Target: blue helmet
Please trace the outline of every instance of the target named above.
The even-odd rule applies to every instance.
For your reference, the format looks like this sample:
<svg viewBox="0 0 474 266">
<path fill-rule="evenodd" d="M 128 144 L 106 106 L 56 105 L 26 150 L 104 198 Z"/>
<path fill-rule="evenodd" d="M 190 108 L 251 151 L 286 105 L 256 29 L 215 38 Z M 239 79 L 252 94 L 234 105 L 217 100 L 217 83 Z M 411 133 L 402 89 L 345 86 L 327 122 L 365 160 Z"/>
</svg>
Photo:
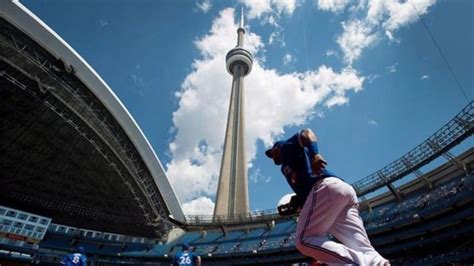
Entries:
<svg viewBox="0 0 474 266">
<path fill-rule="evenodd" d="M 283 145 L 284 141 L 276 141 L 272 147 L 265 151 L 265 153 L 267 157 L 272 158 L 272 153 L 273 149 L 279 147 Z"/>
<path fill-rule="evenodd" d="M 186 242 L 185 241 L 182 245 L 183 250 L 189 250 L 190 248 L 190 247 L 189 243 Z"/>
</svg>

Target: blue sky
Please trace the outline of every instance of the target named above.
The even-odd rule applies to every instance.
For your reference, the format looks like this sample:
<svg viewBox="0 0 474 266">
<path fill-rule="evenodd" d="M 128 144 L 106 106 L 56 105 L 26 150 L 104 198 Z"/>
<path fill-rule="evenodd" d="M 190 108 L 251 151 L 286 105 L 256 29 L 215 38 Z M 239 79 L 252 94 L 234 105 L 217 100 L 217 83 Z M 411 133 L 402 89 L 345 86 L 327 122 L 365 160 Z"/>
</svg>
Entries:
<svg viewBox="0 0 474 266">
<path fill-rule="evenodd" d="M 345 180 L 351 183 L 377 170 L 400 156 L 428 137 L 458 113 L 473 97 L 473 20 L 474 2 L 469 0 L 353 1 L 343 0 L 258 0 L 226 1 L 222 0 L 102 1 L 42 1 L 24 0 L 23 4 L 50 26 L 90 64 L 120 98 L 144 132 L 164 166 L 186 213 L 212 213 L 225 128 L 231 79 L 225 70 L 225 53 L 235 45 L 238 13 L 244 6 L 247 30 L 245 45 L 255 56 L 254 70 L 245 80 L 250 204 L 252 210 L 274 208 L 281 197 L 290 191 L 278 168 L 262 154 L 273 140 L 289 136 L 301 128 L 313 128 L 320 140 L 320 150 L 329 163 L 328 167 Z M 459 87 L 419 18 L 418 13 L 422 17 L 448 61 L 463 90 Z M 456 154 L 473 145 L 471 138 L 456 149 Z"/>
</svg>

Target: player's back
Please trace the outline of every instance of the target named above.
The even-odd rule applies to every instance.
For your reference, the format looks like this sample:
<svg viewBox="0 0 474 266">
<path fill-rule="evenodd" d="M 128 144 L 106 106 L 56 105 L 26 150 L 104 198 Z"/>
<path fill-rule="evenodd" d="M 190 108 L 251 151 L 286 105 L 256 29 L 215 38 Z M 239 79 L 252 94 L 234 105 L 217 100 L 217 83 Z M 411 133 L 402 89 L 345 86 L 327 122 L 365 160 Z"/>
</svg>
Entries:
<svg viewBox="0 0 474 266">
<path fill-rule="evenodd" d="M 176 266 L 196 266 L 196 258 L 197 256 L 192 252 L 186 251 L 182 251 L 176 253 L 173 265 Z"/>
<path fill-rule="evenodd" d="M 80 253 L 71 253 L 73 254 L 68 254 L 61 263 L 62 264 L 66 266 L 86 266 L 86 260 L 87 262 L 86 256 Z"/>
</svg>

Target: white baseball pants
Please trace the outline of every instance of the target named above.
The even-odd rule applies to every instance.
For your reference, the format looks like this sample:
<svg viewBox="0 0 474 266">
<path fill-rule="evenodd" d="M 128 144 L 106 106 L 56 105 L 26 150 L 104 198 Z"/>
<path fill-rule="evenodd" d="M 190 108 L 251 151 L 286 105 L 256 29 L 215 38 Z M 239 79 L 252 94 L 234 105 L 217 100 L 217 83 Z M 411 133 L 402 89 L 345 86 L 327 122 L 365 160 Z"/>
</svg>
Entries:
<svg viewBox="0 0 474 266">
<path fill-rule="evenodd" d="M 352 186 L 338 178 L 332 177 L 328 177 L 315 184 L 308 197 L 300 213 L 296 234 L 296 246 L 299 251 L 305 255 L 313 258 L 318 261 L 331 265 L 359 265 L 363 266 L 374 265 L 383 265 L 386 261 L 372 246 L 369 240 L 361 218 L 358 212 L 358 202 L 356 194 Z M 327 239 L 327 232 L 336 237 L 342 244 Z"/>
</svg>

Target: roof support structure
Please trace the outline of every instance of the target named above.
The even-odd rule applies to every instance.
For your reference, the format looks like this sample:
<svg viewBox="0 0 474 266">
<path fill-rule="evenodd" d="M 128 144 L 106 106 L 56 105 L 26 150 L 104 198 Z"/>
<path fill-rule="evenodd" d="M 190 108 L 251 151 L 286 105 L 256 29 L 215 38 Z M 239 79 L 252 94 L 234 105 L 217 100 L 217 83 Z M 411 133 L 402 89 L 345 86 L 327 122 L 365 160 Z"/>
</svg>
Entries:
<svg viewBox="0 0 474 266">
<path fill-rule="evenodd" d="M 468 166 L 461 161 L 457 158 L 451 153 L 448 151 L 446 151 L 442 153 L 442 155 L 445 159 L 449 161 L 454 165 L 463 170 L 466 175 L 468 175 L 470 171 L 469 172 Z M 437 151 L 441 149 L 440 144 L 439 146 L 438 142 L 433 141 L 429 141 L 428 143 L 431 148 L 435 151 Z M 456 119 L 456 121 L 458 120 L 460 119 Z"/>
<path fill-rule="evenodd" d="M 455 157 L 447 153 L 450 149 L 471 136 L 474 132 L 474 101 L 471 101 L 452 119 L 426 140 L 398 159 L 387 165 L 383 168 L 366 177 L 361 179 L 353 184 L 358 196 L 364 195 L 374 191 L 388 184 L 400 179 L 434 160 L 441 155 L 451 159 Z M 453 163 L 458 164 L 467 174 L 471 170 L 454 160 Z"/>
<path fill-rule="evenodd" d="M 395 187 L 394 186 L 392 183 L 388 183 L 387 186 L 389 190 L 396 198 L 398 202 L 402 201 L 403 198 L 399 190 Z"/>
<path fill-rule="evenodd" d="M 426 176 L 425 176 L 421 170 L 417 169 L 412 172 L 417 176 L 417 177 L 422 179 L 426 184 L 430 190 L 433 190 L 433 186 L 432 182 L 428 180 Z M 402 158 L 403 163 L 408 167 L 411 168 L 413 168 L 413 166 L 411 163 L 411 161 L 406 159 L 407 158 Z"/>
<path fill-rule="evenodd" d="M 63 60 L 55 58 L 47 51 L 0 16 L 0 77 L 13 94 L 15 89 L 20 93 L 25 93 L 36 102 L 42 111 L 54 114 L 56 123 L 61 122 L 76 132 L 77 136 L 82 136 L 102 157 L 121 180 L 123 184 L 127 185 L 129 191 L 137 202 L 138 208 L 149 225 L 154 225 L 155 218 L 164 221 L 168 219 L 169 212 L 166 208 L 167 204 L 162 197 L 155 179 L 151 174 L 141 155 L 115 118 L 82 81 L 78 79 L 73 68 L 68 66 Z M 171 223 L 165 223 L 165 230 L 171 227 Z M 29 163 L 26 157 L 23 157 L 24 163 Z M 28 123 L 40 123 L 40 121 L 29 121 Z M 41 154 L 41 150 L 37 150 L 35 154 Z M 10 178 L 1 182 L 11 182 Z M 14 138 L 20 138 L 23 136 L 19 135 Z M 43 143 L 48 143 L 47 138 Z M 28 178 L 27 175 L 20 178 Z"/>
</svg>

